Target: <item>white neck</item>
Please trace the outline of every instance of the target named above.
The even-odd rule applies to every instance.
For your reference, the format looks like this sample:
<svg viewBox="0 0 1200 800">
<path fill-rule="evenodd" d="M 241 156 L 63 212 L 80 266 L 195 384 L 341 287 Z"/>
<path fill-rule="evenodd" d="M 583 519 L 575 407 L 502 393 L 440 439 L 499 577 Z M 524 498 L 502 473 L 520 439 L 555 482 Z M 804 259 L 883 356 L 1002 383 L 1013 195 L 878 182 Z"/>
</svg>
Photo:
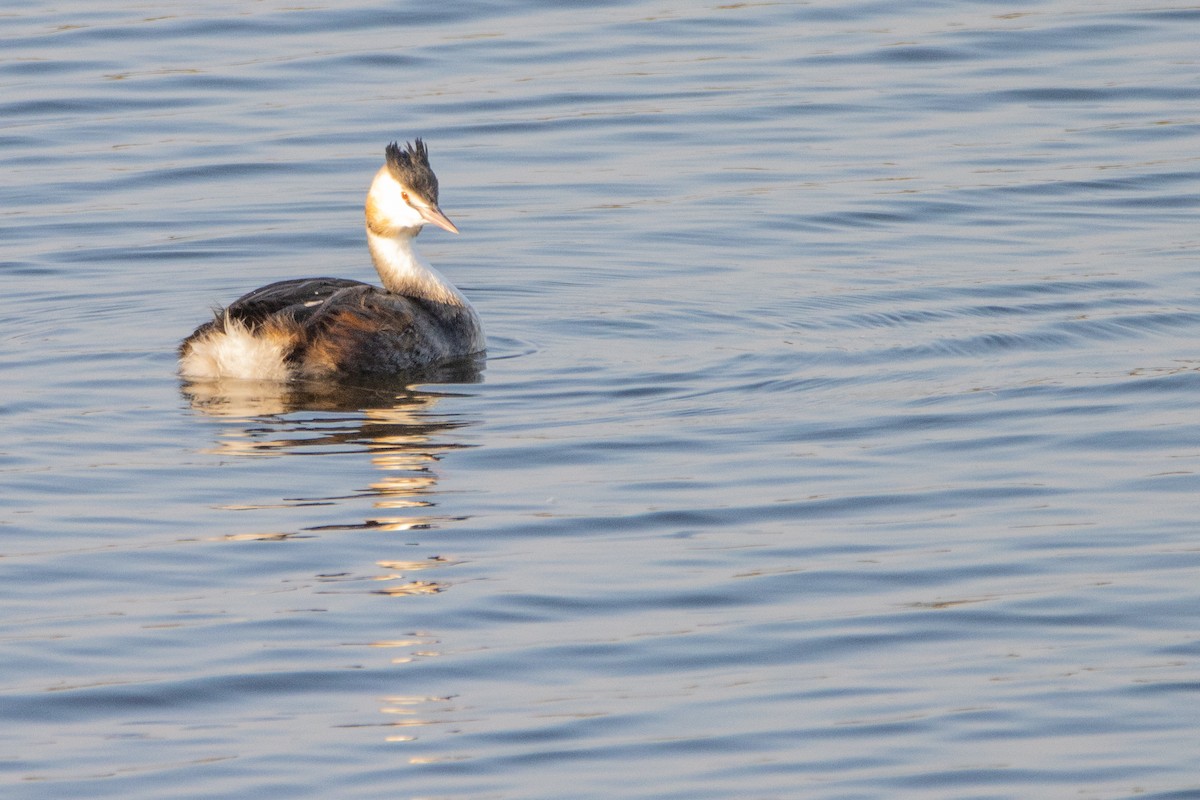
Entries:
<svg viewBox="0 0 1200 800">
<path fill-rule="evenodd" d="M 426 261 L 415 248 L 414 239 L 419 229 L 399 229 L 391 236 L 377 234 L 368 229 L 367 233 L 370 252 L 385 289 L 392 293 L 421 298 L 451 305 L 470 308 L 469 302 L 449 281 Z"/>
</svg>

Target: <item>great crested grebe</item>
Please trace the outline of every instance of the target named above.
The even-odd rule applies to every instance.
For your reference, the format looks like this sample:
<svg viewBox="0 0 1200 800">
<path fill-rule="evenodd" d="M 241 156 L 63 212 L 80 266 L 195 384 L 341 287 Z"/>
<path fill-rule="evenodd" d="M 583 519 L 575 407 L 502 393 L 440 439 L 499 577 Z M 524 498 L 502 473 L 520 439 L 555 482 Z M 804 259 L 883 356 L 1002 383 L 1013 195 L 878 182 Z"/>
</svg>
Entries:
<svg viewBox="0 0 1200 800">
<path fill-rule="evenodd" d="M 365 203 L 368 246 L 384 288 L 349 279 L 316 278 L 279 281 L 248 293 L 217 312 L 214 319 L 199 326 L 179 347 L 180 375 L 193 380 L 231 378 L 264 380 L 323 379 L 357 375 L 385 376 L 482 352 L 486 343 L 479 318 L 465 296 L 418 254 L 413 241 L 427 222 L 457 234 L 458 229 L 438 207 L 438 181 L 429 164 L 427 148 L 420 139 L 402 149 L 394 142 L 385 148 L 386 163 L 374 177 Z"/>
</svg>

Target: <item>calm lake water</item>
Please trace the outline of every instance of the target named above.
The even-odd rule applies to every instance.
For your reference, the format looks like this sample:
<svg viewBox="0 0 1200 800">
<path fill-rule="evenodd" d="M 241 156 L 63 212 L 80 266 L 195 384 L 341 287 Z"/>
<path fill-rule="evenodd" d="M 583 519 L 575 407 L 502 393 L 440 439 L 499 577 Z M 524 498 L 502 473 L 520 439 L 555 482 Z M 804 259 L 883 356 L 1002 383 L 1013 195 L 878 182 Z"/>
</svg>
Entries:
<svg viewBox="0 0 1200 800">
<path fill-rule="evenodd" d="M 549 3 L 68 3 L 11 4 L 0 16 L 0 721 L 0 794 L 7 798 L 1198 798 L 1200 725 L 1200 8 L 1193 3 L 1038 0 L 1009 2 Z M 360 205 L 389 140 L 427 139 L 445 208 L 463 235 L 427 230 L 423 252 L 474 300 L 490 337 L 487 363 L 428 383 L 366 387 L 186 386 L 175 377 L 174 346 L 216 306 L 271 280 L 324 274 L 372 280 Z"/>
</svg>

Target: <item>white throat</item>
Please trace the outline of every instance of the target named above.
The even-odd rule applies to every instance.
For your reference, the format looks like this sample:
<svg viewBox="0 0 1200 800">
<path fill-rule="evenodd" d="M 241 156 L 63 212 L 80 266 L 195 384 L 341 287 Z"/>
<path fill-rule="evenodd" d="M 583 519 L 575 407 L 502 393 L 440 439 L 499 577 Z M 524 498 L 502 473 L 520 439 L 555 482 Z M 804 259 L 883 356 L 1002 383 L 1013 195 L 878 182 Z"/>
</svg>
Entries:
<svg viewBox="0 0 1200 800">
<path fill-rule="evenodd" d="M 451 305 L 470 308 L 470 304 L 451 282 L 429 264 L 416 249 L 414 239 L 419 229 L 402 229 L 389 236 L 374 233 L 368 228 L 367 232 L 369 249 L 383 285 L 389 292 L 426 299 Z"/>
</svg>

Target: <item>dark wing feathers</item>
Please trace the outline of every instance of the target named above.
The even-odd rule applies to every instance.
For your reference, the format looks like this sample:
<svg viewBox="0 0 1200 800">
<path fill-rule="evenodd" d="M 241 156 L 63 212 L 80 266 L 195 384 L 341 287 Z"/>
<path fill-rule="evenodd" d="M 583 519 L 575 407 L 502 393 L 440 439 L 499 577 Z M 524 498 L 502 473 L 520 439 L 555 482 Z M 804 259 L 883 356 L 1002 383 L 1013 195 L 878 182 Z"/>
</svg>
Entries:
<svg viewBox="0 0 1200 800">
<path fill-rule="evenodd" d="M 338 374 L 391 374 L 475 351 L 475 330 L 468 309 L 390 293 L 369 284 L 349 279 L 314 278 L 280 281 L 248 293 L 217 312 L 214 319 L 200 326 L 181 346 L 181 355 L 193 340 L 224 331 L 230 322 L 237 322 L 264 336 L 285 338 L 291 343 L 287 358 L 300 376 L 317 377 Z"/>
<path fill-rule="evenodd" d="M 306 374 L 361 373 L 391 374 L 473 351 L 470 333 L 473 328 L 454 317 L 468 312 L 430 301 L 390 293 L 368 286 L 347 288 L 332 302 L 325 304 L 303 323 L 303 341 L 293 356 Z"/>
<path fill-rule="evenodd" d="M 179 352 L 182 356 L 193 341 L 201 339 L 211 334 L 224 332 L 228 323 L 237 322 L 256 332 L 268 321 L 285 322 L 290 326 L 297 328 L 319 311 L 326 301 L 340 291 L 355 287 L 373 288 L 359 281 L 335 278 L 311 278 L 279 281 L 245 294 L 226 307 L 216 309 L 213 319 L 202 324 L 180 344 Z"/>
<path fill-rule="evenodd" d="M 335 278 L 311 278 L 279 281 L 249 292 L 236 300 L 223 310 L 220 315 L 237 320 L 253 328 L 269 317 L 280 312 L 288 311 L 299 318 L 308 316 L 317 311 L 323 303 L 337 292 L 350 287 L 370 285 L 355 280 Z"/>
</svg>

